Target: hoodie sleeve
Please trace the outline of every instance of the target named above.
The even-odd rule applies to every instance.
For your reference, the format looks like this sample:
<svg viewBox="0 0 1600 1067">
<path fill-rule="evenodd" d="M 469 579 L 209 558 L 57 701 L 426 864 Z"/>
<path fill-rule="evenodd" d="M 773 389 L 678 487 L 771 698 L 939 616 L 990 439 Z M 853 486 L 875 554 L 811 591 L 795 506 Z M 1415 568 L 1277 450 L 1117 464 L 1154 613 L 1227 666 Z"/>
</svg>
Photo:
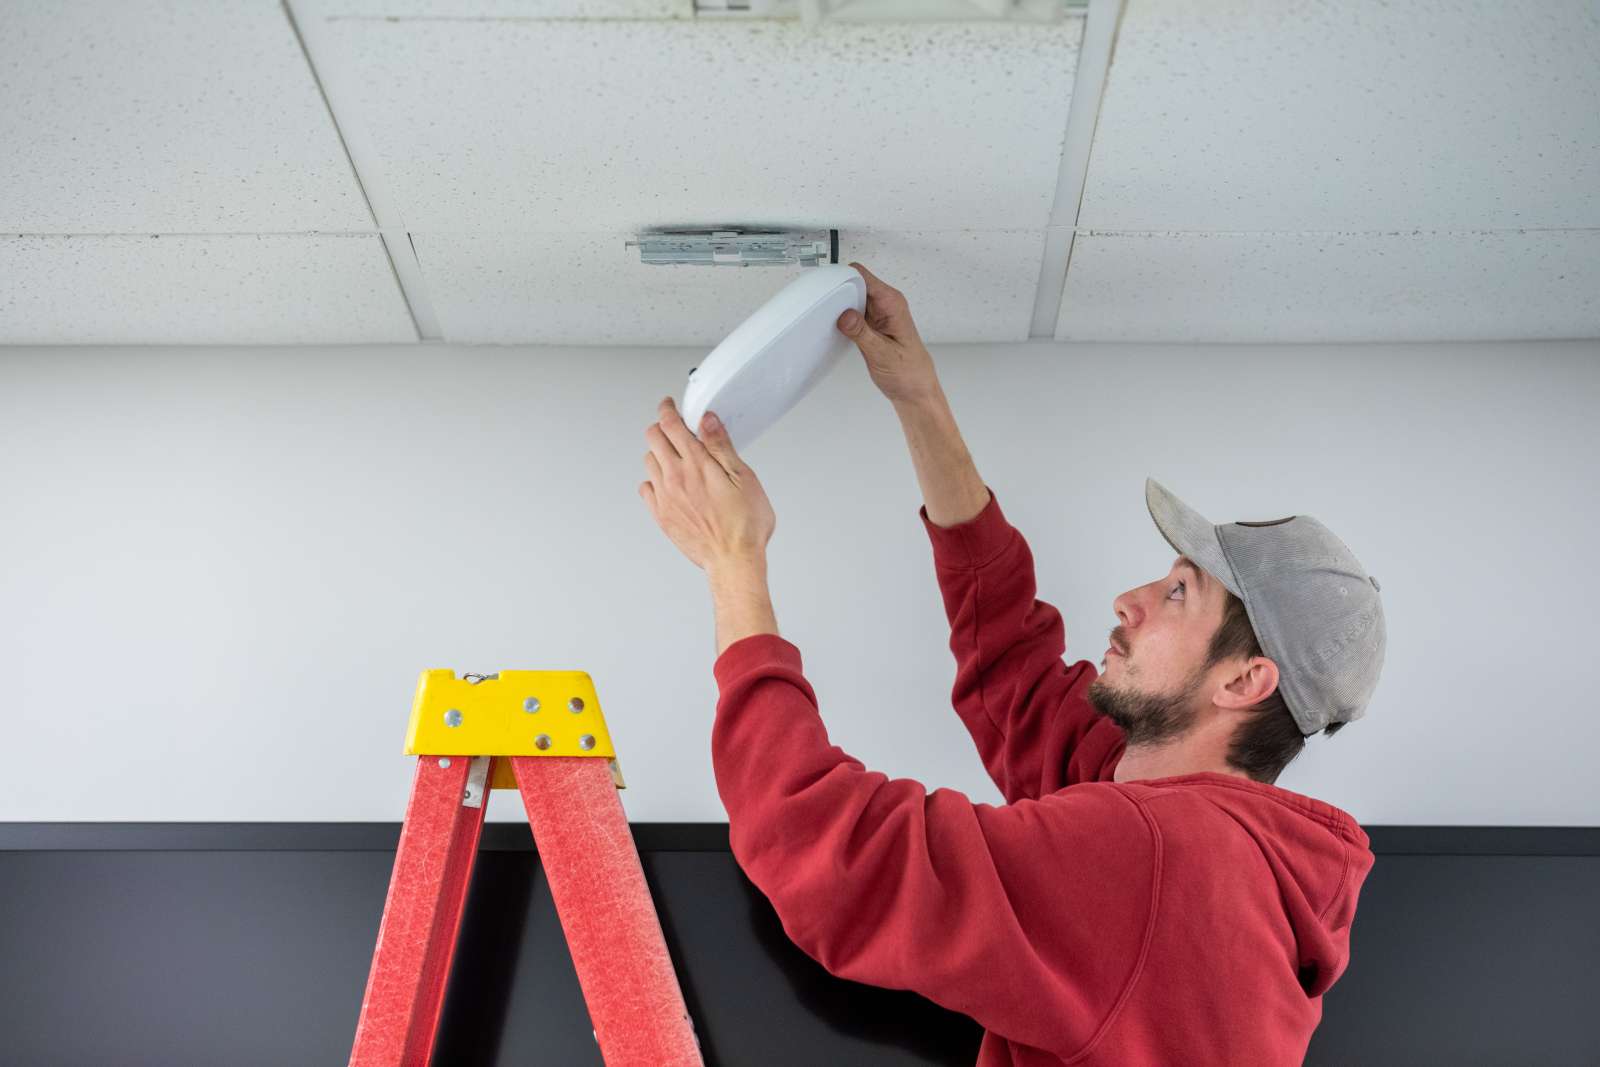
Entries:
<svg viewBox="0 0 1600 1067">
<path fill-rule="evenodd" d="M 1104 1030 L 1139 973 L 1155 913 L 1160 860 L 1154 822 L 1118 785 L 1101 783 L 1000 807 L 970 801 L 964 794 L 870 771 L 829 741 L 797 647 L 777 635 L 760 633 L 730 645 L 713 666 L 720 693 L 711 743 L 716 783 L 729 817 L 731 849 L 742 870 L 771 902 L 789 937 L 802 951 L 838 977 L 883 987 L 911 990 L 1013 1041 L 1064 1053 L 1083 1048 Z"/>
<path fill-rule="evenodd" d="M 942 528 L 930 521 L 925 506 L 918 510 L 931 542 L 936 576 L 951 629 L 950 647 L 958 664 L 951 702 L 972 737 L 985 767 L 1007 802 L 1045 795 L 1072 784 L 1109 777 L 1108 760 L 1123 747 L 1124 734 L 1116 725 L 1099 717 L 1081 694 L 1099 676 L 1088 660 L 1064 664 L 1065 630 L 1060 611 L 1036 597 L 1035 563 L 1024 537 L 1007 521 L 991 488 L 989 501 L 981 513 L 964 523 Z"/>
</svg>

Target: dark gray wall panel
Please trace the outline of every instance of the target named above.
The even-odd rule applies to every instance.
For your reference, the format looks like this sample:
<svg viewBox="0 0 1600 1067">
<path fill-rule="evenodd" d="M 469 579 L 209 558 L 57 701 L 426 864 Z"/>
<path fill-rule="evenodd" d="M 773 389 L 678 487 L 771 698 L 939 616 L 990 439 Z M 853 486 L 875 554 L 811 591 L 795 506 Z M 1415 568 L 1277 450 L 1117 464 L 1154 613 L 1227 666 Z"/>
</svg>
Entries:
<svg viewBox="0 0 1600 1067">
<path fill-rule="evenodd" d="M 398 836 L 395 824 L 0 824 L 0 1024 L 6 1064 L 333 1064 L 347 1059 Z M 1378 857 L 1357 911 L 1352 968 L 1329 994 L 1307 1064 L 1592 1064 L 1600 1062 L 1600 1029 L 1593 1025 L 1592 999 L 1600 983 L 1600 830 L 1556 828 L 1370 827 Z M 709 1065 L 971 1065 L 981 1033 L 974 1024 L 913 994 L 835 979 L 790 943 L 770 907 L 727 853 L 725 825 L 635 825 L 644 867 Z M 436 1063 L 601 1065 L 574 971 L 525 825 L 486 826 L 442 1022 Z"/>
</svg>

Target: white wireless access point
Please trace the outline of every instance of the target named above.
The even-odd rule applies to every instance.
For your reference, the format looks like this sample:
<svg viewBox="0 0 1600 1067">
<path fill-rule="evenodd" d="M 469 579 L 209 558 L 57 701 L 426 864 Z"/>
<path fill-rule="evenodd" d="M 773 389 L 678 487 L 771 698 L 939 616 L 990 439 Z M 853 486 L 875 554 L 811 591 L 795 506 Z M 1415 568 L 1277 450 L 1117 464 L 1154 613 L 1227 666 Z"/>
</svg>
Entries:
<svg viewBox="0 0 1600 1067">
<path fill-rule="evenodd" d="M 698 433 L 700 418 L 707 409 L 716 413 L 726 428 L 735 449 L 740 451 L 795 406 L 856 345 L 836 327 L 838 317 L 849 307 L 863 313 L 866 302 L 866 284 L 860 273 L 846 265 L 829 264 L 808 268 L 739 325 L 690 373 L 680 409 L 690 430 Z"/>
</svg>

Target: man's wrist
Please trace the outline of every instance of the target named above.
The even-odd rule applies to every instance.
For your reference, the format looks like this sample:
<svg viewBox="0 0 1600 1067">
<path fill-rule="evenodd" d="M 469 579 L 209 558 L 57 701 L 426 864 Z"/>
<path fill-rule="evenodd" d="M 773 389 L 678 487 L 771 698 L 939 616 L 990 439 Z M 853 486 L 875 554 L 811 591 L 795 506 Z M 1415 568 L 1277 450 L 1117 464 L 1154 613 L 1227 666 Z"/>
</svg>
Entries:
<svg viewBox="0 0 1600 1067">
<path fill-rule="evenodd" d="M 935 418 L 948 411 L 948 399 L 936 380 L 929 388 L 913 396 L 892 401 L 892 406 L 900 418 Z"/>
<path fill-rule="evenodd" d="M 744 638 L 762 633 L 779 633 L 767 583 L 765 553 L 758 555 L 743 555 L 720 557 L 707 565 L 707 570 L 715 614 L 717 651 L 719 657 L 732 644 Z"/>
<path fill-rule="evenodd" d="M 705 570 L 709 580 L 715 583 L 742 583 L 758 577 L 764 581 L 766 574 L 766 556 L 764 550 L 755 552 L 730 554 L 714 557 L 708 560 Z"/>
</svg>

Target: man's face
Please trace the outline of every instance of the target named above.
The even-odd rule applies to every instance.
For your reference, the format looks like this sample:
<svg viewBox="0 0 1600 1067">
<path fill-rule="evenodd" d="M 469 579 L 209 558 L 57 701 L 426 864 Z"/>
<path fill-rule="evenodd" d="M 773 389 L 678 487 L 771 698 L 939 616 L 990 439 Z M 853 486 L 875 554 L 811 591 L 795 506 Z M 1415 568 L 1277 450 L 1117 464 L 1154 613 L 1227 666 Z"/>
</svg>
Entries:
<svg viewBox="0 0 1600 1067">
<path fill-rule="evenodd" d="M 1210 706 L 1211 672 L 1201 668 L 1208 647 L 1222 620 L 1227 591 L 1217 580 L 1180 555 L 1164 579 L 1124 592 L 1112 605 L 1122 624 L 1110 632 L 1111 645 L 1126 655 L 1110 650 L 1103 658 L 1101 676 L 1090 685 L 1086 695 L 1093 707 L 1125 730 L 1128 745 L 1157 742 L 1182 736 L 1194 725 L 1201 711 Z"/>
</svg>

